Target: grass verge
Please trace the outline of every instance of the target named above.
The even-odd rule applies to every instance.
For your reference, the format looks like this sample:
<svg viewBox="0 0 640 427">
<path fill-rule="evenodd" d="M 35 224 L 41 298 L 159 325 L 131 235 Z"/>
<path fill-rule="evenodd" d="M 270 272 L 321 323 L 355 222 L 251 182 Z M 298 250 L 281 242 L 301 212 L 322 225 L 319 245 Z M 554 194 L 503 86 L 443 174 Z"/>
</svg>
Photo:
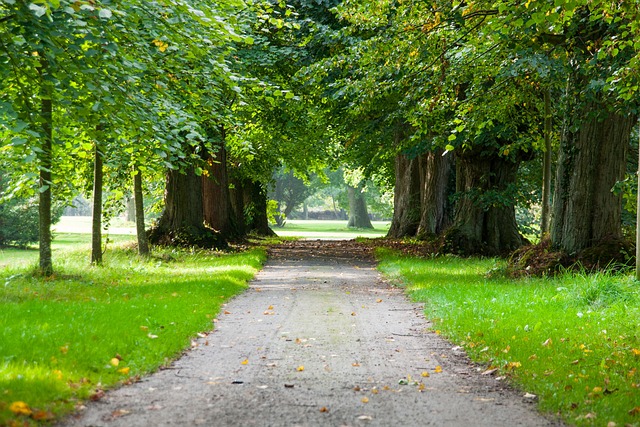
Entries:
<svg viewBox="0 0 640 427">
<path fill-rule="evenodd" d="M 407 257 L 386 249 L 378 249 L 381 271 L 404 286 L 413 299 L 424 302 L 426 315 L 432 319 L 435 331 L 454 343 L 464 347 L 472 359 L 506 377 L 521 390 L 538 395 L 540 411 L 556 414 L 572 425 L 616 425 L 640 426 L 640 285 L 628 276 L 605 273 L 593 274 L 567 274 L 557 278 L 509 280 L 498 275 L 487 275 L 492 269 L 501 268 L 500 261 L 489 259 L 462 259 L 454 257 L 441 257 L 429 259 Z"/>
<path fill-rule="evenodd" d="M 46 280 L 36 277 L 24 267 L 0 268 L 0 425 L 28 425 L 57 418 L 71 411 L 84 399 L 100 397 L 102 390 L 132 381 L 167 364 L 181 354 L 198 333 L 205 333 L 213 328 L 212 322 L 226 300 L 244 290 L 265 259 L 265 250 L 255 249 L 235 254 L 224 254 L 201 251 L 194 252 L 173 250 L 157 251 L 152 259 L 140 259 L 130 250 L 121 247 L 110 250 L 102 268 L 88 267 L 86 250 L 61 252 L 56 259 L 56 277 Z"/>
</svg>

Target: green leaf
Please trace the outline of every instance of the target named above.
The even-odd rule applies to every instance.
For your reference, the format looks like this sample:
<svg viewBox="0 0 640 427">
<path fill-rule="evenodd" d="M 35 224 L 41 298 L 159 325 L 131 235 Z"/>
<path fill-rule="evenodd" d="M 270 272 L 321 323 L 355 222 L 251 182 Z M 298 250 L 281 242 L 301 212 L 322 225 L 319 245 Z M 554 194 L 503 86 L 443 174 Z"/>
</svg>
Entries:
<svg viewBox="0 0 640 427">
<path fill-rule="evenodd" d="M 445 146 L 445 148 L 447 151 L 451 151 L 455 150 L 455 147 L 451 145 L 449 145 L 449 144 Z"/>
<path fill-rule="evenodd" d="M 453 141 L 457 139 L 455 138 L 457 138 L 455 134 L 451 134 L 450 136 L 449 134 L 448 141 Z"/>
<path fill-rule="evenodd" d="M 25 138 L 18 137 L 14 137 L 11 141 L 11 144 L 14 146 L 18 146 L 26 144 L 27 141 L 29 141 Z"/>
</svg>

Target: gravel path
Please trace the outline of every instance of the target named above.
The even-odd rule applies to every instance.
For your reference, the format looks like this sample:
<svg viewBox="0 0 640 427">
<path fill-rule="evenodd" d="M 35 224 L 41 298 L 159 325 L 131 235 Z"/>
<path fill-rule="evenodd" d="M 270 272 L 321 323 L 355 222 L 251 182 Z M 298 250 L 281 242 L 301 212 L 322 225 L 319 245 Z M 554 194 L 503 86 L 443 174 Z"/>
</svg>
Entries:
<svg viewBox="0 0 640 427">
<path fill-rule="evenodd" d="M 173 365 L 135 384 L 111 392 L 65 422 L 70 426 L 365 426 L 548 426 L 561 425 L 537 414 L 534 406 L 494 377 L 481 375 L 461 351 L 431 332 L 419 305 L 410 303 L 399 289 L 390 286 L 381 280 L 366 249 L 354 243 L 316 241 L 287 244 L 272 249 L 270 260 L 247 292 L 228 303 L 213 332 Z"/>
</svg>

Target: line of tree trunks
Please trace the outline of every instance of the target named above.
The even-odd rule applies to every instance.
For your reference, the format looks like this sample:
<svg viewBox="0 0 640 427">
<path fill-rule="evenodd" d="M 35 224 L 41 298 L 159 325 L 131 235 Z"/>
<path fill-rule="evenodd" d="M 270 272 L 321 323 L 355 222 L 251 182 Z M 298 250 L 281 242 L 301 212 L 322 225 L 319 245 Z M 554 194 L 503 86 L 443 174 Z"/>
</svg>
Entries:
<svg viewBox="0 0 640 427">
<path fill-rule="evenodd" d="M 374 228 L 368 214 L 366 202 L 361 186 L 357 188 L 347 185 L 347 189 L 349 205 L 349 217 L 347 227 L 354 228 Z"/>
<path fill-rule="evenodd" d="M 410 158 L 407 154 L 399 153 L 395 159 L 395 177 L 394 200 L 394 208 L 392 222 L 387 237 L 394 238 L 401 238 L 416 235 L 420 222 L 421 215 L 420 206 L 420 186 L 421 182 L 419 162 L 418 158 Z"/>
<path fill-rule="evenodd" d="M 618 240 L 622 238 L 621 222 L 622 196 L 611 191 L 616 182 L 624 179 L 626 164 L 626 157 L 630 141 L 631 130 L 636 120 L 633 116 L 607 112 L 605 105 L 598 103 L 588 103 L 571 117 L 579 118 L 580 122 L 576 129 L 569 120 L 565 124 L 561 142 L 556 176 L 551 233 L 552 245 L 570 254 L 575 254 L 587 248 L 608 240 Z"/>
</svg>

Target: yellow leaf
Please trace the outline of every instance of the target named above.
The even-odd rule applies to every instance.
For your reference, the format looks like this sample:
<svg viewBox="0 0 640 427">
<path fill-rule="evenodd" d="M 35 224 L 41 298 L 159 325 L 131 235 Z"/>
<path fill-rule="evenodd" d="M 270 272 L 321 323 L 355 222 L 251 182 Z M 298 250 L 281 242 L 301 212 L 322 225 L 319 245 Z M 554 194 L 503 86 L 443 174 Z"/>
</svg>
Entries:
<svg viewBox="0 0 640 427">
<path fill-rule="evenodd" d="M 369 401 L 370 400 L 366 397 L 364 397 L 361 399 L 362 403 L 368 403 Z"/>
<path fill-rule="evenodd" d="M 26 415 L 28 416 L 32 414 L 32 411 L 26 403 L 21 401 L 15 401 L 10 405 L 9 410 L 15 414 L 18 415 Z"/>
<path fill-rule="evenodd" d="M 380 303 L 384 300 L 380 299 L 377 299 L 376 302 L 378 303 Z"/>
<path fill-rule="evenodd" d="M 430 375 L 427 371 L 423 371 L 421 374 L 422 377 L 429 377 Z"/>
<path fill-rule="evenodd" d="M 640 357 L 640 350 L 634 348 L 631 350 L 633 355 L 637 357 Z"/>
<path fill-rule="evenodd" d="M 128 375 L 130 371 L 130 367 L 125 367 L 120 369 L 119 368 L 118 372 L 124 375 Z"/>
<path fill-rule="evenodd" d="M 268 308 L 268 310 L 273 310 L 274 309 L 273 305 L 270 305 Z"/>
<path fill-rule="evenodd" d="M 420 392 L 424 391 L 426 387 L 425 387 L 424 383 L 420 383 L 418 387 L 418 389 Z"/>
<path fill-rule="evenodd" d="M 304 371 L 304 369 L 305 369 L 303 365 L 298 366 L 296 369 L 299 373 L 300 372 Z"/>
<path fill-rule="evenodd" d="M 249 362 L 249 360 L 247 359 L 244 360 L 240 363 L 243 365 L 247 365 Z"/>
<path fill-rule="evenodd" d="M 67 354 L 68 350 L 68 345 L 66 345 L 61 347 L 60 348 L 60 352 L 63 354 Z"/>
<path fill-rule="evenodd" d="M 594 392 L 592 393 L 598 393 L 602 392 L 603 388 L 602 390 L 602 387 L 594 387 L 592 391 Z"/>
<path fill-rule="evenodd" d="M 63 376 L 62 371 L 58 370 L 54 370 L 53 373 L 58 380 L 62 380 Z"/>
<path fill-rule="evenodd" d="M 361 365 L 357 362 L 355 362 L 351 364 L 353 365 L 351 366 L 355 367 L 359 367 Z"/>
<path fill-rule="evenodd" d="M 120 361 L 119 359 L 114 357 L 110 360 L 110 364 L 115 367 L 116 366 L 118 366 Z"/>
<path fill-rule="evenodd" d="M 436 365 L 434 372 L 437 373 L 442 373 L 443 371 L 442 367 L 439 364 L 437 367 Z"/>
</svg>

